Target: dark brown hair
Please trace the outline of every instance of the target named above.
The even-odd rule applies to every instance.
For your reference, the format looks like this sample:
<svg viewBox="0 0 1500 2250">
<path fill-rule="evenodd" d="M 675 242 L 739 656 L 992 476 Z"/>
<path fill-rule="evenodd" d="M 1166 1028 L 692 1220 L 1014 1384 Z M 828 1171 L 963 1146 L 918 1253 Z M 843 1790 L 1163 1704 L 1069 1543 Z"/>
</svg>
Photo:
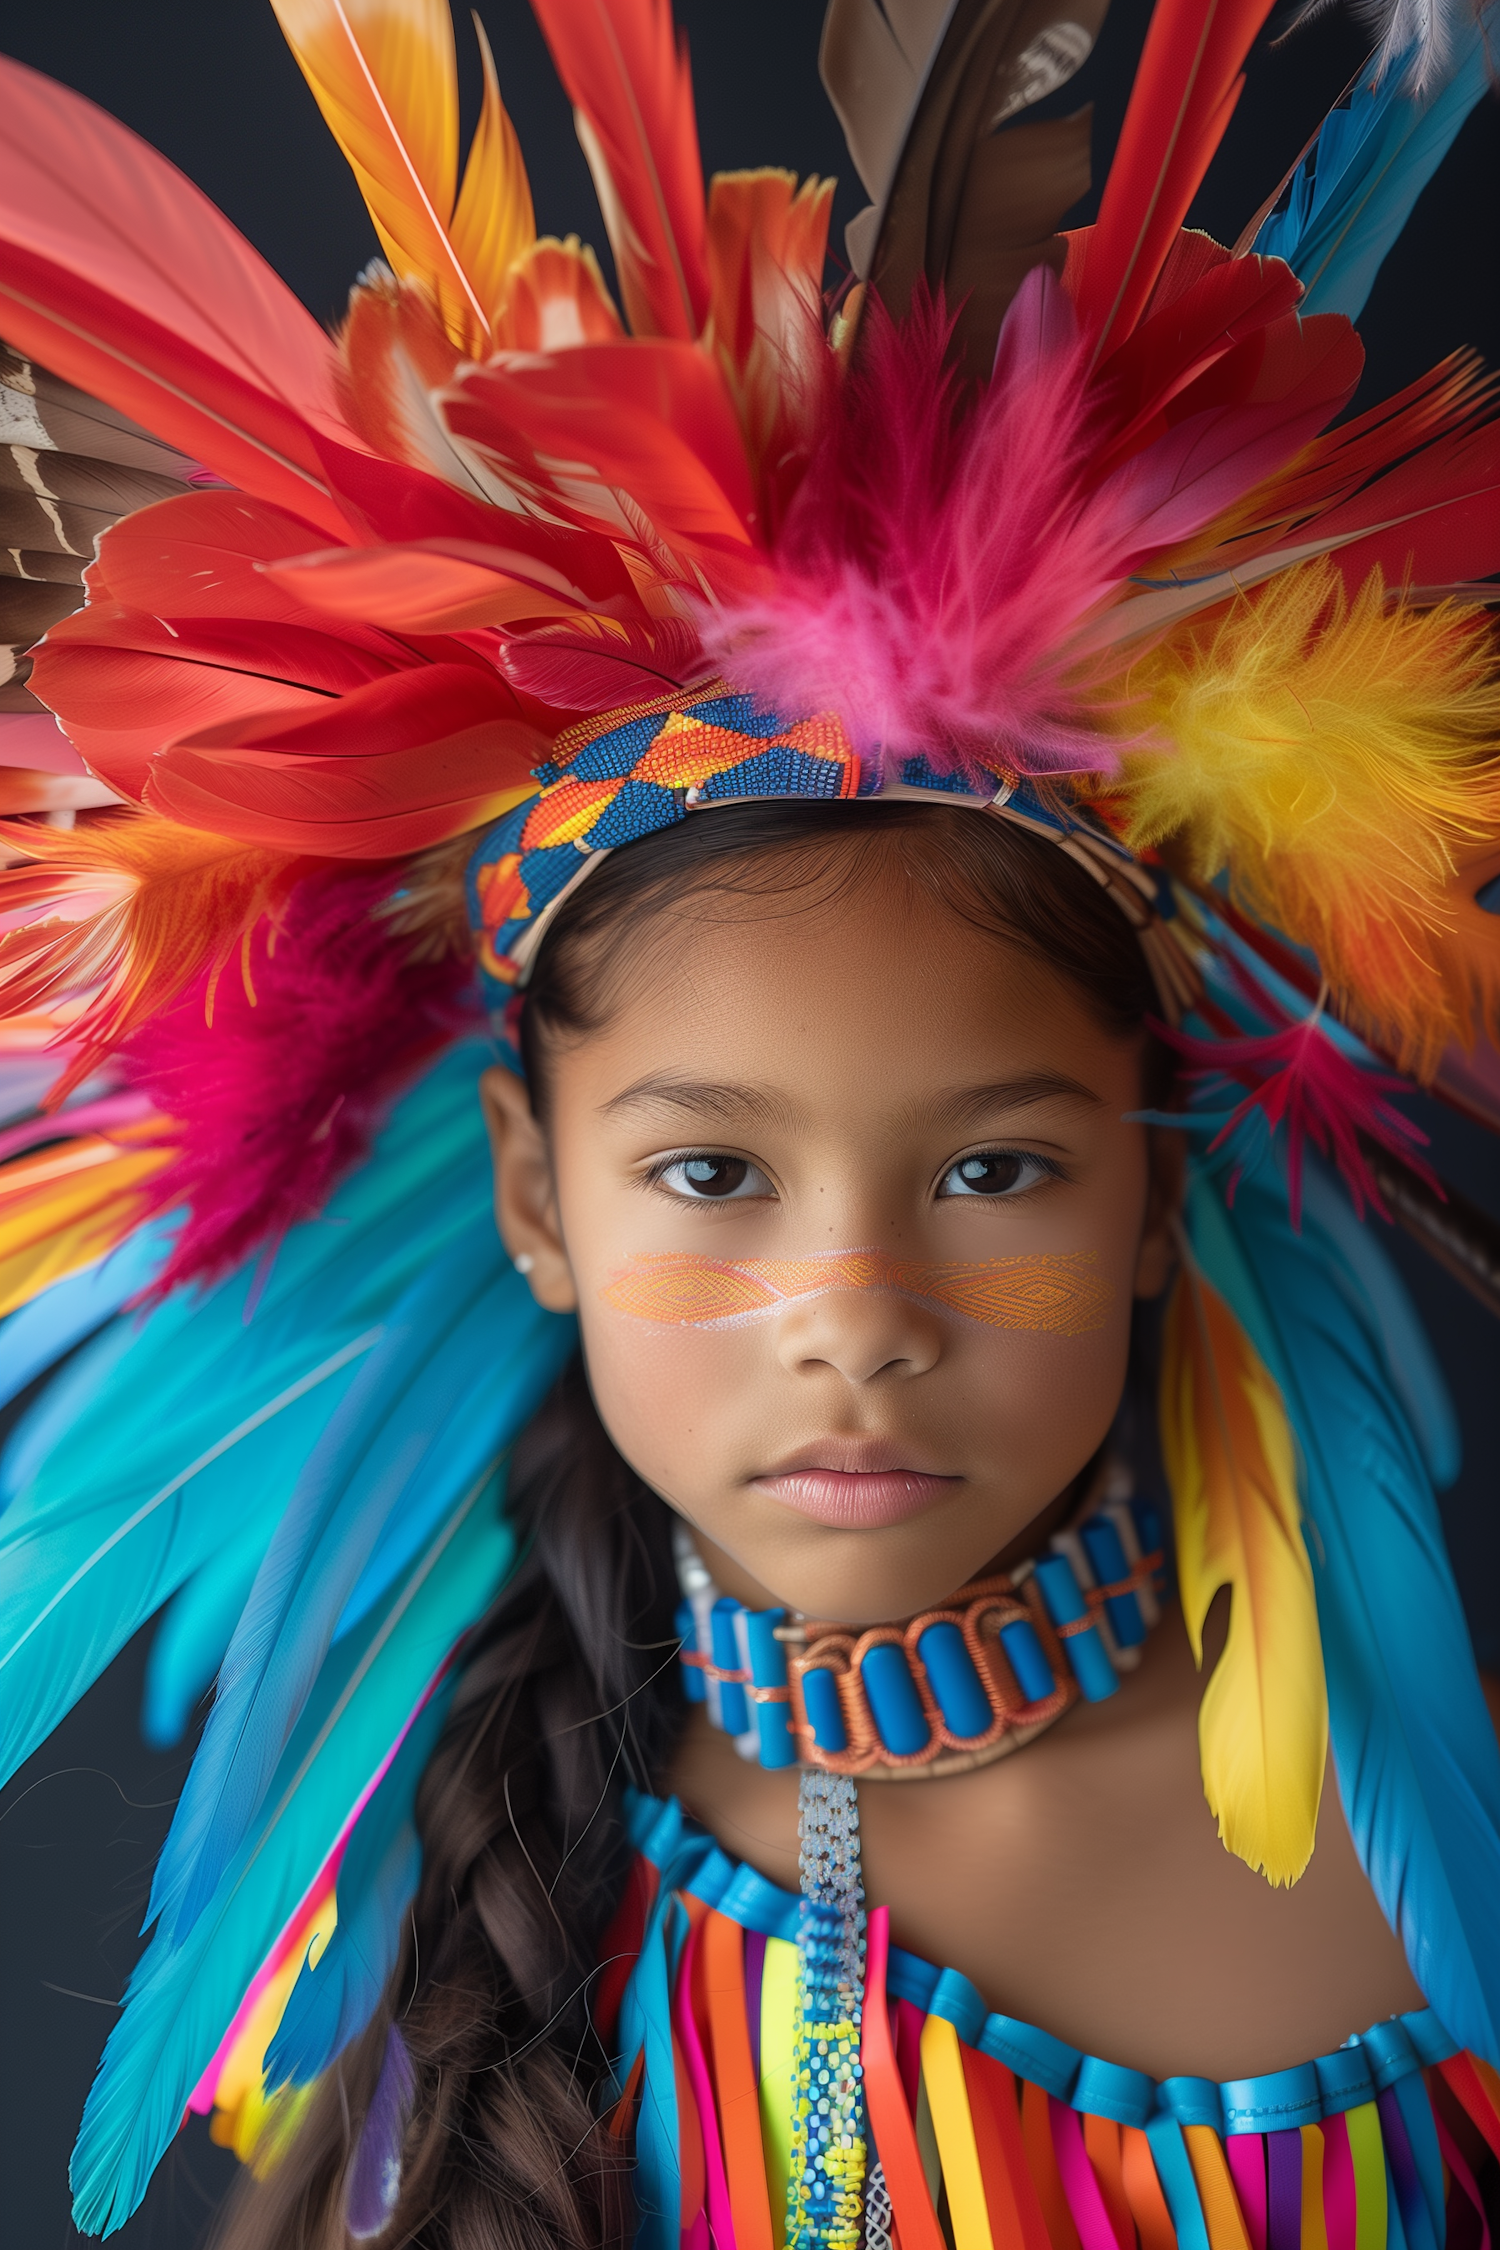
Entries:
<svg viewBox="0 0 1500 2250">
<path fill-rule="evenodd" d="M 627 2146 L 606 2123 L 615 2088 L 588 2010 L 602 1942 L 627 1872 L 620 1790 L 661 1785 L 683 1709 L 675 1678 L 675 1586 L 668 1511 L 612 1447 L 575 1361 L 516 1444 L 506 1500 L 523 1559 L 465 1649 L 459 1690 L 418 1799 L 424 1870 L 396 1972 L 377 2019 L 331 2071 L 268 2177 L 237 2193 L 221 2237 L 222 2250 L 344 2250 L 343 2185 L 393 2021 L 403 2035 L 417 2078 L 398 2207 L 381 2243 L 398 2250 L 623 2250 L 635 2231 Z M 545 1121 L 553 1047 L 601 1026 L 643 950 L 671 936 L 675 910 L 717 896 L 766 917 L 828 904 L 892 870 L 936 905 L 1030 954 L 1075 985 L 1109 1036 L 1137 1034 L 1154 1003 L 1149 973 L 1127 922 L 1093 881 L 1046 840 L 954 807 L 753 803 L 690 819 L 603 860 L 562 906 L 540 949 L 523 1018 L 523 1053 L 536 1107 Z"/>
</svg>

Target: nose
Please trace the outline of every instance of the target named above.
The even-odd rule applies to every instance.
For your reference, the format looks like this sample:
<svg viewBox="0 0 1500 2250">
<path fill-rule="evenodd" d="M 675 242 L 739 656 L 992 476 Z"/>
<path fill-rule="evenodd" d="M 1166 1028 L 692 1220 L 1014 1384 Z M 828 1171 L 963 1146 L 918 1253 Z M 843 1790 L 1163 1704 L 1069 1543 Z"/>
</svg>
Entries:
<svg viewBox="0 0 1500 2250">
<path fill-rule="evenodd" d="M 939 1312 L 884 1288 L 841 1288 L 788 1307 L 777 1322 L 776 1356 L 788 1372 L 800 1374 L 830 1368 L 852 1383 L 865 1384 L 883 1377 L 907 1379 L 929 1372 L 941 1356 L 944 1332 Z"/>
</svg>

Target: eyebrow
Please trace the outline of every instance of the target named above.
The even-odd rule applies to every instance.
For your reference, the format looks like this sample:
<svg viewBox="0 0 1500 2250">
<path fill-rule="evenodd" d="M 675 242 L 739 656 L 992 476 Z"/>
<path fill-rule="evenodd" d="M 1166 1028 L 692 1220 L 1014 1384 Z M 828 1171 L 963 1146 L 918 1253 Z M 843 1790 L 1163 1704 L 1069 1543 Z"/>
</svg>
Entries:
<svg viewBox="0 0 1500 2250">
<path fill-rule="evenodd" d="M 751 1115 L 761 1121 L 792 1122 L 792 1110 L 785 1096 L 771 1088 L 750 1083 L 701 1081 L 660 1073 L 639 1080 L 602 1105 L 601 1115 L 612 1116 L 638 1108 L 732 1121 Z M 1058 1100 L 1100 1108 L 1101 1097 L 1076 1080 L 1059 1073 L 1032 1072 L 1009 1079 L 941 1092 L 922 1105 L 924 1110 L 959 1125 L 976 1122 L 999 1111 L 1011 1111 Z"/>
<path fill-rule="evenodd" d="M 1034 1072 L 975 1086 L 944 1090 L 931 1099 L 929 1110 L 957 1123 L 973 1123 L 999 1110 L 1009 1111 L 1058 1100 L 1095 1109 L 1105 1106 L 1101 1096 L 1077 1080 L 1060 1073 Z"/>
<path fill-rule="evenodd" d="M 614 1116 L 637 1108 L 730 1120 L 752 1116 L 764 1122 L 789 1122 L 792 1113 L 785 1097 L 772 1089 L 750 1083 L 701 1081 L 660 1073 L 641 1079 L 601 1105 L 601 1115 Z"/>
</svg>

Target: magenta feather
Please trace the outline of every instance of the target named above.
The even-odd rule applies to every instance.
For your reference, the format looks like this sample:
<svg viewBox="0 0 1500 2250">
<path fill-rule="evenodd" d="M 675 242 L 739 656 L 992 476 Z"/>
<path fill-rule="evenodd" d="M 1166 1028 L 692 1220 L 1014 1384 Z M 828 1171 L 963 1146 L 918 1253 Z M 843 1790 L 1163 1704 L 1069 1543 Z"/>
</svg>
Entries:
<svg viewBox="0 0 1500 2250">
<path fill-rule="evenodd" d="M 312 875 L 297 888 L 275 928 L 265 924 L 252 942 L 248 983 L 233 966 L 217 981 L 210 1022 L 204 980 L 134 1037 L 122 1054 L 125 1077 L 171 1123 L 174 1159 L 151 1183 L 156 1211 L 189 1210 L 152 1294 L 159 1296 L 189 1280 L 214 1280 L 322 1209 L 338 1180 L 368 1153 L 372 1136 L 390 1103 L 434 1052 L 473 1023 L 472 965 L 466 953 L 413 961 L 411 944 L 380 911 L 396 886 L 390 871 Z"/>
<path fill-rule="evenodd" d="M 1362 1136 L 1394 1155 L 1441 1195 L 1441 1184 L 1417 1151 L 1429 1137 L 1385 1097 L 1406 1087 L 1406 1080 L 1360 1067 L 1334 1044 L 1316 1011 L 1303 1021 L 1284 1020 L 1284 1027 L 1270 1034 L 1210 1040 L 1154 1022 L 1154 1032 L 1194 1066 L 1188 1075 L 1198 1080 L 1229 1079 L 1249 1089 L 1210 1144 L 1210 1155 L 1226 1143 L 1251 1113 L 1258 1110 L 1271 1134 L 1285 1124 L 1288 1206 L 1292 1230 L 1300 1232 L 1303 1154 L 1307 1143 L 1332 1160 L 1343 1177 L 1359 1218 L 1368 1202 L 1382 1218 L 1390 1218 L 1360 1141 Z M 1244 1167 L 1239 1165 L 1228 1183 L 1227 1200 L 1231 1208 Z M 1275 1005 L 1259 993 L 1256 1005 L 1267 1012 Z"/>
<path fill-rule="evenodd" d="M 1100 740 L 1099 705 L 1111 695 L 1107 675 L 1069 650 L 1079 623 L 1120 592 L 1143 561 L 1195 533 L 1316 433 L 1331 409 L 1233 406 L 1189 417 L 1104 478 L 1090 477 L 1105 400 L 1091 385 L 1071 303 L 1047 267 L 1030 272 L 1005 319 L 991 382 L 976 397 L 944 362 L 953 323 L 940 303 L 921 295 L 899 328 L 874 304 L 866 316 L 859 364 L 852 372 L 777 546 L 775 585 L 701 616 L 703 645 L 731 683 L 781 711 L 834 710 L 863 757 L 881 756 L 892 770 L 918 753 L 944 771 L 1001 758 L 1022 773 L 1096 771 L 1117 753 Z"/>
</svg>

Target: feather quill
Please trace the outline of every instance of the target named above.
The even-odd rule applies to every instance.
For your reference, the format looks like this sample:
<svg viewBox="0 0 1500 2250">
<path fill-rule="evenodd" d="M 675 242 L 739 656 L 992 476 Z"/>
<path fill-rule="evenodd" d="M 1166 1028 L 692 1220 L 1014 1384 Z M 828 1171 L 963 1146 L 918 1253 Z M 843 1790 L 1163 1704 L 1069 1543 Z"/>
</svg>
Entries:
<svg viewBox="0 0 1500 2250">
<path fill-rule="evenodd" d="M 1293 176 L 1286 205 L 1266 220 L 1254 238 L 1255 251 L 1285 260 L 1305 286 L 1304 314 L 1338 312 L 1357 319 L 1387 253 L 1466 119 L 1490 88 L 1497 9 L 1493 7 L 1460 23 L 1451 57 L 1430 57 L 1424 69 L 1415 50 L 1393 64 L 1384 46 L 1344 107 L 1333 109 Z M 1447 14 L 1442 0 L 1428 0 L 1435 21 Z"/>
<path fill-rule="evenodd" d="M 1321 1222 L 1311 1186 L 1301 1235 L 1292 1233 L 1280 1181 L 1256 1177 L 1244 1181 L 1229 1213 L 1214 1181 L 1201 1176 L 1189 1195 L 1188 1220 L 1196 1255 L 1209 1280 L 1233 1306 L 1286 1402 L 1306 1480 L 1304 1496 L 1327 1679 L 1331 1741 L 1344 1812 L 1362 1865 L 1427 2001 L 1456 2043 L 1500 2063 L 1500 1950 L 1493 1905 L 1500 1888 L 1500 1750 L 1486 1710 L 1430 1484 L 1366 1294 Z"/>
<path fill-rule="evenodd" d="M 76 2222 L 84 2233 L 114 2233 L 134 2210 L 256 1972 L 323 1866 L 356 1803 L 460 1634 L 483 1612 L 511 1559 L 513 1539 L 491 1510 L 474 1504 L 463 1518 L 450 1517 L 387 1604 L 329 1660 L 280 1764 L 260 1815 L 185 1944 L 174 1948 L 159 1933 L 138 1964 L 87 2104 L 72 2167 Z"/>
<path fill-rule="evenodd" d="M 327 122 L 356 176 L 387 257 L 398 276 L 418 282 L 431 293 L 452 343 L 470 356 L 483 358 L 493 346 L 493 322 L 510 262 L 535 237 L 530 192 L 515 132 L 504 110 L 488 42 L 479 28 L 484 78 L 483 108 L 455 208 L 459 123 L 455 53 L 449 0 L 273 0 L 280 25 Z"/>
<path fill-rule="evenodd" d="M 675 30 L 669 0 L 534 0 L 534 10 L 574 113 L 578 134 L 591 170 L 614 256 L 626 316 L 636 336 L 696 340 L 709 310 L 705 198 L 686 43 Z"/>
<path fill-rule="evenodd" d="M 1228 1641 L 1205 1690 L 1198 1720 L 1204 1789 L 1225 1846 L 1276 1885 L 1296 1883 L 1312 1854 L 1327 1751 L 1327 1703 L 1311 1570 L 1302 1535 L 1291 1434 L 1277 1389 L 1228 1305 L 1188 1260 L 1173 1290 L 1164 1333 L 1160 1424 L 1163 1455 L 1173 1496 L 1177 1565 L 1185 1620 L 1195 1657 L 1202 1664 L 1202 1627 L 1216 1592 L 1227 1585 L 1232 1595 Z"/>
<path fill-rule="evenodd" d="M 1076 291 L 1080 318 L 1092 337 L 1097 357 L 1125 342 L 1144 313 L 1164 263 L 1221 138 L 1242 87 L 1241 64 L 1270 10 L 1271 0 L 1161 0 L 1154 11 L 1094 229 L 1087 239 Z"/>
</svg>

